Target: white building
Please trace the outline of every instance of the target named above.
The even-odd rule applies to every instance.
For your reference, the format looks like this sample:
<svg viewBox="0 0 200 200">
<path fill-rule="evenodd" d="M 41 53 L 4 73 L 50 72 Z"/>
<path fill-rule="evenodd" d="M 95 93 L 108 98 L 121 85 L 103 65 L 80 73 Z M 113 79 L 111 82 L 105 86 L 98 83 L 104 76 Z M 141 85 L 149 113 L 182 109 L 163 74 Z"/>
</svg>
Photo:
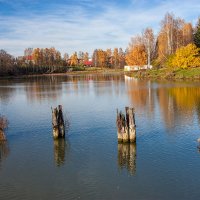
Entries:
<svg viewBox="0 0 200 200">
<path fill-rule="evenodd" d="M 152 69 L 153 66 L 152 65 L 148 66 L 148 65 L 139 66 L 133 65 L 135 66 L 124 66 L 124 71 L 136 71 L 141 70 Z"/>
</svg>

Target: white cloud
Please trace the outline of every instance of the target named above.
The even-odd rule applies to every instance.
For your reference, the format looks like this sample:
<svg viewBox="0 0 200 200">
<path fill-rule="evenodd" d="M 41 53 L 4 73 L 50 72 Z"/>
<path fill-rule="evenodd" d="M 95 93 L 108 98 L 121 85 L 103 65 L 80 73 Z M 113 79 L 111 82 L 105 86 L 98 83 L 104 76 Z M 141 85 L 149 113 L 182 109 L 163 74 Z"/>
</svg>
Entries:
<svg viewBox="0 0 200 200">
<path fill-rule="evenodd" d="M 155 3 L 154 6 L 145 7 L 145 0 L 136 9 L 135 5 L 138 2 L 134 1 L 130 6 L 125 6 L 122 8 L 116 6 L 108 3 L 100 6 L 101 11 L 94 12 L 93 9 L 99 6 L 92 4 L 90 0 L 82 0 L 80 5 L 73 6 L 65 5 L 55 7 L 51 10 L 47 10 L 41 13 L 18 16 L 6 16 L 0 15 L 0 22 L 1 26 L 0 31 L 0 49 L 2 48 L 6 50 L 10 53 L 16 56 L 23 54 L 23 50 L 28 47 L 51 47 L 53 46 L 62 52 L 62 53 L 67 52 L 70 54 L 75 51 L 87 51 L 92 53 L 95 48 L 104 48 L 102 49 L 118 47 L 126 48 L 130 39 L 133 35 L 141 32 L 146 27 L 150 26 L 157 30 L 158 30 L 160 21 L 164 16 L 167 11 L 172 12 L 177 16 L 179 16 L 187 20 L 192 20 L 196 22 L 200 8 L 200 4 L 198 0 L 180 2 L 179 0 L 169 1 L 159 1 L 162 3 Z"/>
</svg>

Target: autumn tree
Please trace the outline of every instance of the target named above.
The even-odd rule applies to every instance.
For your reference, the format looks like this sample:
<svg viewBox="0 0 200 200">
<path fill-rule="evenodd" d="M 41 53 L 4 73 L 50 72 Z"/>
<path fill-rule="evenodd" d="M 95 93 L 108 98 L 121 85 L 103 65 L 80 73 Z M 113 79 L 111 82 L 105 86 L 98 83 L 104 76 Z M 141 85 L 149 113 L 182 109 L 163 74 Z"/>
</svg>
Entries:
<svg viewBox="0 0 200 200">
<path fill-rule="evenodd" d="M 155 48 L 155 39 L 153 31 L 151 28 L 146 28 L 143 34 L 143 42 L 146 50 L 147 58 L 147 65 L 150 66 L 151 61 L 153 57 Z"/>
<path fill-rule="evenodd" d="M 122 48 L 119 48 L 119 54 L 118 52 L 119 56 L 119 68 L 123 68 L 125 65 L 125 51 L 124 53 Z"/>
<path fill-rule="evenodd" d="M 12 74 L 14 71 L 14 57 L 6 52 L 7 51 L 1 50 L 0 51 L 0 75 Z"/>
<path fill-rule="evenodd" d="M 199 17 L 197 25 L 195 28 L 194 38 L 194 42 L 197 47 L 200 48 L 200 17 Z"/>
<path fill-rule="evenodd" d="M 107 60 L 106 57 L 107 59 L 106 53 L 107 52 L 101 49 L 99 49 L 97 54 L 98 56 L 98 63 L 99 67 L 106 67 Z"/>
<path fill-rule="evenodd" d="M 113 53 L 113 61 L 114 67 L 118 67 L 119 63 L 119 55 L 118 48 L 114 48 Z"/>
<path fill-rule="evenodd" d="M 191 23 L 184 23 L 182 30 L 182 36 L 183 40 L 182 42 L 183 46 L 187 46 L 188 44 L 193 43 L 193 28 Z"/>
<path fill-rule="evenodd" d="M 126 63 L 129 65 L 140 65 L 138 66 L 144 65 L 146 64 L 147 56 L 145 46 L 143 42 L 143 41 L 142 37 L 138 35 L 138 36 L 131 38 L 131 42 L 129 44 L 128 53 L 127 51 L 126 58 Z"/>
<path fill-rule="evenodd" d="M 106 66 L 108 67 L 112 67 L 113 65 L 113 59 L 112 52 L 111 48 L 107 49 L 106 50 L 106 64 L 107 62 Z"/>
<path fill-rule="evenodd" d="M 157 42 L 157 54 L 158 58 L 157 59 L 160 63 L 164 63 L 168 58 L 171 55 L 175 53 L 177 49 L 183 46 L 185 46 L 192 42 L 192 38 L 193 38 L 192 34 L 193 30 L 191 23 L 186 23 L 183 19 L 179 18 L 174 18 L 176 17 L 172 14 L 168 13 L 167 12 L 164 18 L 161 22 L 161 29 L 158 35 Z"/>
<path fill-rule="evenodd" d="M 94 65 L 94 67 L 97 67 L 98 65 L 98 51 L 99 50 L 95 49 L 92 56 L 92 61 Z"/>
<path fill-rule="evenodd" d="M 171 62 L 171 66 L 175 68 L 179 68 L 196 67 L 200 67 L 200 48 L 197 48 L 195 44 L 188 44 L 187 46 L 183 47 L 180 48 L 176 50 L 175 56 L 173 58 Z"/>
<path fill-rule="evenodd" d="M 75 52 L 71 55 L 70 60 L 71 58 L 70 62 L 70 66 L 78 66 L 78 57 L 77 52 Z"/>
</svg>

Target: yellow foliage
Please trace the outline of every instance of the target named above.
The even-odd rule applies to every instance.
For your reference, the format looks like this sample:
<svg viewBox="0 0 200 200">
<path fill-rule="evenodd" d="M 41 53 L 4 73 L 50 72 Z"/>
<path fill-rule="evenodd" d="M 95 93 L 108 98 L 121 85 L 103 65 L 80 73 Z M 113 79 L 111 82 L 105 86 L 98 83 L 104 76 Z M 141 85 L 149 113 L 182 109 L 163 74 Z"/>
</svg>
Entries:
<svg viewBox="0 0 200 200">
<path fill-rule="evenodd" d="M 127 64 L 132 66 L 135 65 L 140 65 L 138 66 L 144 65 L 146 64 L 147 56 L 146 52 L 145 51 L 145 46 L 143 45 L 135 45 L 132 49 L 131 48 L 129 52 L 126 56 L 126 60 Z"/>
<path fill-rule="evenodd" d="M 173 88 L 169 90 L 169 94 L 172 96 L 176 103 L 176 105 L 182 109 L 187 109 L 191 110 L 191 108 L 192 108 L 198 104 L 200 97 L 200 88 L 199 88 L 182 87 L 178 88 Z"/>
<path fill-rule="evenodd" d="M 188 44 L 187 46 L 183 47 L 180 48 L 176 50 L 175 56 L 173 58 L 171 62 L 171 66 L 174 67 L 182 68 L 193 67 L 200 67 L 200 58 L 199 51 L 200 53 L 200 48 L 198 48 L 193 44 Z"/>
</svg>

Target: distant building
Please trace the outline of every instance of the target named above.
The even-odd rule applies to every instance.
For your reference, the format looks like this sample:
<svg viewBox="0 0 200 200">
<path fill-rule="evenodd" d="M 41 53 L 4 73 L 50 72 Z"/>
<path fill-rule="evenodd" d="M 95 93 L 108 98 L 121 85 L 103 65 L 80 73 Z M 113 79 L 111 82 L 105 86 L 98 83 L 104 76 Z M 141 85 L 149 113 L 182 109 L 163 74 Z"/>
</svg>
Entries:
<svg viewBox="0 0 200 200">
<path fill-rule="evenodd" d="M 148 65 L 139 66 L 133 65 L 135 66 L 124 66 L 124 71 L 136 71 L 143 70 L 152 69 L 153 66 L 152 65 L 148 66 Z"/>
<path fill-rule="evenodd" d="M 33 48 L 28 48 L 24 50 L 24 57 L 26 62 L 34 61 L 33 60 Z"/>
<path fill-rule="evenodd" d="M 92 61 L 89 60 L 84 62 L 84 66 L 88 67 L 92 67 L 93 64 Z"/>
</svg>

